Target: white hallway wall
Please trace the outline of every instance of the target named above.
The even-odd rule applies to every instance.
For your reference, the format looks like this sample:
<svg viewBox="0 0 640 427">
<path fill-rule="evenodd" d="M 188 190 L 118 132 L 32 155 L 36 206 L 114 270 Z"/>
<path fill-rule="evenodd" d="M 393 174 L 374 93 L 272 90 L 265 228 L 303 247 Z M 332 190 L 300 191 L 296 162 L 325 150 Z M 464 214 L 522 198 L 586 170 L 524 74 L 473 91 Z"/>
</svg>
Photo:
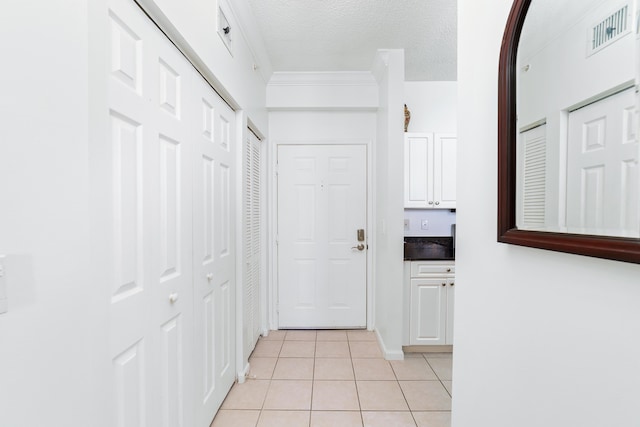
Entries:
<svg viewBox="0 0 640 427">
<path fill-rule="evenodd" d="M 457 81 L 410 81 L 404 83 L 404 101 L 411 113 L 411 118 L 408 130 L 410 132 L 426 132 L 453 133 L 457 132 Z"/>
<path fill-rule="evenodd" d="M 635 265 L 496 243 L 497 76 L 498 58 L 504 26 L 512 1 L 492 0 L 491 5 L 473 0 L 459 0 L 459 64 L 459 146 L 456 320 L 456 350 L 454 357 L 453 427 L 630 426 L 638 426 L 637 403 L 640 399 L 640 339 L 640 312 L 637 307 L 640 296 L 640 266 Z"/>
<path fill-rule="evenodd" d="M 107 12 L 105 0 L 64 0 L 34 6 L 21 1 L 9 0 L 0 16 L 0 50 L 11 59 L 11 66 L 0 67 L 0 81 L 4 82 L 0 99 L 0 198 L 0 254 L 9 254 L 6 271 L 9 312 L 0 316 L 0 426 L 20 427 L 48 425 L 75 427 L 115 425 L 115 410 L 110 404 L 112 392 L 111 367 L 108 351 L 108 303 L 104 280 L 91 266 L 104 267 L 97 256 L 104 248 L 100 242 L 91 240 L 93 219 L 91 199 L 100 195 L 92 194 L 89 143 L 105 136 L 105 109 L 106 85 L 97 83 L 105 78 L 98 75 L 107 61 L 90 48 L 90 37 L 97 37 L 89 28 L 101 24 Z M 245 112 L 266 131 L 265 84 L 260 74 L 246 70 L 253 54 L 245 44 L 237 43 L 235 59 L 226 53 L 217 57 L 209 52 L 209 63 L 213 71 L 225 69 L 218 79 L 228 84 L 227 91 Z M 210 52 L 203 34 L 200 49 Z M 198 14 L 190 5 L 183 6 L 192 14 Z"/>
<path fill-rule="evenodd" d="M 88 137 L 88 18 L 87 1 L 67 0 L 40 3 L 37 7 L 18 0 L 4 1 L 0 18 L 0 50 L 8 61 L 0 69 L 0 79 L 3 83 L 0 107 L 0 253 L 9 255 L 6 271 L 9 311 L 0 318 L 0 426 L 25 427 L 41 425 L 94 426 L 108 425 L 108 395 L 111 385 L 98 361 L 107 354 L 107 337 L 95 331 L 106 331 L 106 304 L 98 302 L 94 278 L 90 270 Z"/>
</svg>

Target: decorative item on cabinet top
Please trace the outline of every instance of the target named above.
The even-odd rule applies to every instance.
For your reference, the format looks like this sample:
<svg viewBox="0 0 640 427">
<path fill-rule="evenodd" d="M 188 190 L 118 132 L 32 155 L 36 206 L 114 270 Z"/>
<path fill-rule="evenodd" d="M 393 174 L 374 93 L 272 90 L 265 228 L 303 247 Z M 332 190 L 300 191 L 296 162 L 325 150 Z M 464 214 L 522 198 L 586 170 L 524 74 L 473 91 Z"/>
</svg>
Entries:
<svg viewBox="0 0 640 427">
<path fill-rule="evenodd" d="M 404 132 L 408 132 L 408 127 L 410 122 L 411 116 L 410 109 L 409 111 L 406 104 L 404 104 L 404 115 L 405 119 L 404 124 Z"/>
</svg>

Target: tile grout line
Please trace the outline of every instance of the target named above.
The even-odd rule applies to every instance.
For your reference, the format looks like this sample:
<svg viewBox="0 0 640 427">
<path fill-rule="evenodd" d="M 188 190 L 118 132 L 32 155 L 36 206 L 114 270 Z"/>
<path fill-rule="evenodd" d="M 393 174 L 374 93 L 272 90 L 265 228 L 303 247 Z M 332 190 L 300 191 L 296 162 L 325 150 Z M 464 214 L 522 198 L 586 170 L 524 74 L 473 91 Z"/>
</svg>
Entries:
<svg viewBox="0 0 640 427">
<path fill-rule="evenodd" d="M 423 357 L 436 376 L 438 380 L 449 396 L 451 398 L 452 398 L 452 394 L 447 388 L 444 384 L 442 379 L 440 377 L 436 371 L 431 365 L 429 361 L 426 356 L 426 353 L 423 353 Z"/>
<path fill-rule="evenodd" d="M 316 337 L 314 344 L 314 352 L 312 372 L 311 393 L 309 408 L 310 408 L 309 412 L 309 416 L 308 427 L 311 427 L 311 425 L 313 414 L 313 400 L 315 385 L 315 368 L 317 352 L 317 330 L 315 335 Z"/>
<path fill-rule="evenodd" d="M 356 397 L 357 397 L 360 416 L 361 422 L 364 427 L 365 424 L 362 407 L 359 394 L 359 389 L 356 376 L 355 369 L 353 361 L 353 356 L 351 352 L 351 341 L 349 338 L 348 332 L 347 334 L 347 342 L 349 350 L 349 358 L 351 365 L 354 378 L 354 385 L 356 389 Z"/>
</svg>

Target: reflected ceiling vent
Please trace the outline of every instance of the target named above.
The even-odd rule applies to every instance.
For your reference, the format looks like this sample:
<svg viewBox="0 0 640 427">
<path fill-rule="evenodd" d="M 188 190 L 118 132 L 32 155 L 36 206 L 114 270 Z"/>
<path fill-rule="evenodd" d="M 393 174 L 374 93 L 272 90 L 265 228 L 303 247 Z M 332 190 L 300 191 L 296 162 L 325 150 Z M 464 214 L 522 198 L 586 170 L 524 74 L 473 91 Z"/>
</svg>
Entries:
<svg viewBox="0 0 640 427">
<path fill-rule="evenodd" d="M 631 30 L 629 23 L 631 14 L 629 4 L 626 4 L 613 13 L 603 19 L 592 26 L 589 31 L 588 50 L 587 56 L 594 54 L 629 33 Z"/>
</svg>

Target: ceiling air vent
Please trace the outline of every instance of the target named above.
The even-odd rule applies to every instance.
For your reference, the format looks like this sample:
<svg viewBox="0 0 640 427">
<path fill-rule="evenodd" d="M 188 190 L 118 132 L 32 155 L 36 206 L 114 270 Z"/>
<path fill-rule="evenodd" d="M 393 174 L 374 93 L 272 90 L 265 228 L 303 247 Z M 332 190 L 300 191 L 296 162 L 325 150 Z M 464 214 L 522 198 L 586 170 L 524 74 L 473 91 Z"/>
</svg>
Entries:
<svg viewBox="0 0 640 427">
<path fill-rule="evenodd" d="M 589 33 L 588 50 L 588 56 L 593 54 L 614 42 L 630 32 L 631 30 L 629 23 L 630 13 L 630 9 L 628 3 L 613 13 L 603 19 L 592 26 Z"/>
</svg>

